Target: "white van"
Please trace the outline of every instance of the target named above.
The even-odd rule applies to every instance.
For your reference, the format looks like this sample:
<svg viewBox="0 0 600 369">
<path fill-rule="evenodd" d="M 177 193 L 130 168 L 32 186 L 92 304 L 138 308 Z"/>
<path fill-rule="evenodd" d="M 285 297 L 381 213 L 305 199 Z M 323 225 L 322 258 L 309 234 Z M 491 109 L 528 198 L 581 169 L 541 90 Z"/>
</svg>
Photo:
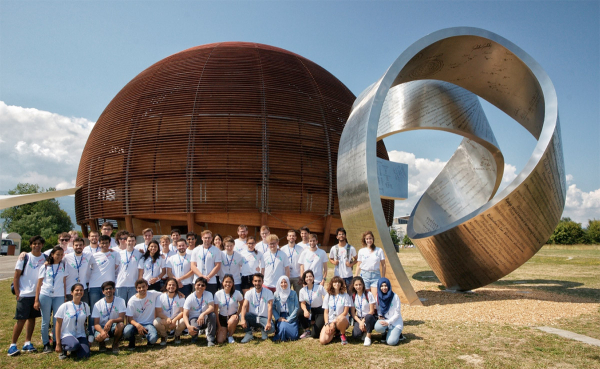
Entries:
<svg viewBox="0 0 600 369">
<path fill-rule="evenodd" d="M 9 239 L 3 239 L 1 240 L 0 251 L 0 255 L 7 255 L 9 245 L 14 245 L 13 241 Z"/>
</svg>

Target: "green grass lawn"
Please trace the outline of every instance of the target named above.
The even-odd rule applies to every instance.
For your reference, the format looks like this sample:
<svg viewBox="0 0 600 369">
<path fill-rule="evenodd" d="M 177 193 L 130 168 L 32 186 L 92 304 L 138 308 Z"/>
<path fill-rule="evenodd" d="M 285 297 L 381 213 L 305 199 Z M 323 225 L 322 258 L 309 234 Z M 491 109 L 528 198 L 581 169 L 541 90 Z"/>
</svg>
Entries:
<svg viewBox="0 0 600 369">
<path fill-rule="evenodd" d="M 56 354 L 23 354 L 18 357 L 7 357 L 6 353 L 12 332 L 15 301 L 9 290 L 10 280 L 0 281 L 0 368 L 16 368 L 71 367 L 75 365 L 100 368 L 136 367 L 173 368 L 183 367 L 242 368 L 280 367 L 285 368 L 369 368 L 456 368 L 471 367 L 494 368 L 544 368 L 553 367 L 576 368 L 600 368 L 600 348 L 539 331 L 530 326 L 486 323 L 446 323 L 435 318 L 405 321 L 405 334 L 408 339 L 395 348 L 378 343 L 379 336 L 374 333 L 375 343 L 370 347 L 364 347 L 361 342 L 351 342 L 346 346 L 341 346 L 338 340 L 324 347 L 312 339 L 286 343 L 259 342 L 259 338 L 246 345 L 238 344 L 207 348 L 205 339 L 199 339 L 199 345 L 191 345 L 187 336 L 181 345 L 176 346 L 171 343 L 165 348 L 140 346 L 135 352 L 121 351 L 118 356 L 97 352 L 97 347 L 92 347 L 92 356 L 89 360 L 75 364 L 71 360 L 59 361 Z M 600 304 L 600 249 L 564 250 L 545 247 L 527 263 L 503 279 L 487 287 L 502 289 L 508 286 L 519 289 L 538 290 L 575 298 L 583 298 Z M 399 255 L 409 277 L 424 290 L 440 291 L 439 283 L 416 249 L 403 249 Z M 600 311 L 595 313 L 558 321 L 553 326 L 591 336 L 600 339 Z M 41 350 L 41 344 L 38 320 L 33 342 Z M 243 335 L 239 328 L 234 338 L 239 342 Z M 23 334 L 18 345 L 23 344 Z"/>
</svg>

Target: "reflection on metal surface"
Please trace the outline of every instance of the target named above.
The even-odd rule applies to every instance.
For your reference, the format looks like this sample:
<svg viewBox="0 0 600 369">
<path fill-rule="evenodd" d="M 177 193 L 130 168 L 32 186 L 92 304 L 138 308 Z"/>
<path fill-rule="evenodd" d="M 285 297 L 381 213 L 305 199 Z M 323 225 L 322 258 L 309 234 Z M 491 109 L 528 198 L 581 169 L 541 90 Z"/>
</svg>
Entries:
<svg viewBox="0 0 600 369">
<path fill-rule="evenodd" d="M 373 230 L 377 244 L 383 247 L 391 270 L 404 295 L 403 302 L 420 304 L 395 252 L 383 214 L 380 199 L 385 194 L 378 180 L 375 146 L 378 141 L 392 134 L 417 129 L 431 129 L 447 131 L 464 137 L 456 152 L 413 209 L 408 225 L 408 233 L 442 283 L 450 289 L 468 290 L 494 282 L 523 264 L 541 248 L 559 221 L 564 206 L 566 190 L 556 95 L 553 85 L 543 70 L 530 56 L 509 41 L 495 34 L 481 29 L 460 27 L 442 30 L 424 37 L 405 50 L 377 82 L 367 88 L 357 99 L 342 135 L 338 155 L 338 192 L 341 215 L 351 243 L 357 244 L 363 230 Z M 500 193 L 496 194 L 503 175 L 504 159 L 476 96 L 484 98 L 513 118 L 535 137 L 538 142 L 530 159 L 516 179 Z"/>
</svg>

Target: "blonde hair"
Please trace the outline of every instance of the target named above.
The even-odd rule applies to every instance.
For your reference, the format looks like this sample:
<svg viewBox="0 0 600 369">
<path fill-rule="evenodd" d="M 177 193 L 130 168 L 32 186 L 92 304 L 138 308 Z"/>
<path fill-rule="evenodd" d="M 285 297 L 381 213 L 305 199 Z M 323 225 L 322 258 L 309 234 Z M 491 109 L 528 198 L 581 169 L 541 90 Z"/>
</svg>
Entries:
<svg viewBox="0 0 600 369">
<path fill-rule="evenodd" d="M 204 236 L 206 234 L 210 234 L 212 237 L 212 232 L 209 230 L 205 230 L 201 232 L 201 236 Z"/>
<path fill-rule="evenodd" d="M 268 243 L 275 242 L 279 242 L 279 237 L 275 234 L 269 234 L 266 238 L 266 240 Z"/>
</svg>

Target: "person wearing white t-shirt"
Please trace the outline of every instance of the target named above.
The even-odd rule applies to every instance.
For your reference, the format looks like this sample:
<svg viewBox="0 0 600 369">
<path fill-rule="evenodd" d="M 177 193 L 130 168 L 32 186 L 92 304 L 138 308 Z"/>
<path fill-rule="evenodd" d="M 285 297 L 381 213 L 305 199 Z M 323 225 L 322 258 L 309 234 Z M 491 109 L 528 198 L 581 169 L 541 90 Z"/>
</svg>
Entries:
<svg viewBox="0 0 600 369">
<path fill-rule="evenodd" d="M 101 252 L 101 248 L 99 242 L 99 233 L 96 231 L 90 231 L 88 237 L 89 242 L 90 240 L 90 244 L 84 248 L 84 253 L 94 254 L 98 252 Z"/>
<path fill-rule="evenodd" d="M 374 234 L 370 231 L 365 231 L 362 236 L 362 243 L 363 247 L 358 253 L 357 261 L 358 260 L 356 273 L 362 277 L 364 281 L 366 289 L 370 289 L 373 295 L 377 296 L 377 282 L 381 276 L 385 276 L 386 269 L 385 260 L 385 255 L 382 249 L 374 245 Z"/>
<path fill-rule="evenodd" d="M 55 313 L 56 325 L 56 346 L 55 351 L 59 353 L 59 359 L 63 360 L 67 358 L 67 353 L 75 354 L 80 359 L 90 357 L 90 349 L 88 341 L 86 337 L 86 318 L 90 316 L 91 312 L 88 304 L 82 301 L 83 292 L 84 290 L 82 284 L 76 282 L 71 289 L 73 300 L 62 304 Z"/>
<path fill-rule="evenodd" d="M 161 282 L 162 276 L 166 274 L 165 265 L 165 259 L 160 254 L 159 246 L 157 241 L 153 240 L 148 245 L 146 252 L 142 257 L 138 263 L 138 279 L 141 278 L 145 279 L 149 285 L 149 290 L 157 291 L 161 291 Z"/>
<path fill-rule="evenodd" d="M 178 284 L 178 290 L 183 293 L 186 298 L 193 292 L 193 273 L 191 266 L 192 255 L 187 252 L 187 242 L 183 239 L 179 239 L 176 244 L 178 252 L 167 260 L 166 267 L 168 278 L 174 278 Z"/>
<path fill-rule="evenodd" d="M 391 282 L 386 278 L 381 278 L 377 284 L 378 295 L 377 302 L 377 311 L 379 318 L 375 324 L 374 330 L 381 334 L 387 333 L 385 340 L 387 344 L 392 346 L 396 345 L 405 338 L 402 333 L 403 327 L 403 320 L 401 314 L 400 298 L 392 290 Z"/>
<path fill-rule="evenodd" d="M 111 241 L 110 242 L 110 248 L 113 249 L 119 248 L 119 245 L 117 241 L 112 237 L 112 233 L 114 228 L 112 224 L 109 222 L 104 222 L 101 227 L 100 232 L 101 230 L 101 235 L 105 235 L 110 237 Z"/>
<path fill-rule="evenodd" d="M 234 277 L 230 274 L 224 274 L 222 281 L 223 289 L 219 290 L 214 296 L 215 313 L 217 316 L 217 343 L 223 343 L 227 339 L 230 344 L 235 342 L 233 335 L 237 326 L 239 319 L 238 317 L 241 311 L 243 304 L 243 296 L 240 291 L 236 290 L 234 287 Z"/>
<path fill-rule="evenodd" d="M 240 325 L 247 331 L 241 343 L 247 343 L 253 339 L 252 328 L 261 328 L 261 336 L 262 340 L 268 339 L 268 333 L 274 332 L 274 326 L 272 323 L 273 311 L 272 313 L 274 296 L 269 289 L 263 288 L 263 283 L 264 277 L 260 272 L 253 275 L 253 282 L 254 288 L 246 292 L 244 296 L 244 302 L 240 316 Z"/>
<path fill-rule="evenodd" d="M 235 240 L 235 251 L 239 253 L 243 251 L 247 250 L 247 245 L 248 229 L 246 225 L 239 225 L 237 229 L 238 238 L 236 239 Z"/>
<path fill-rule="evenodd" d="M 148 246 L 150 242 L 153 238 L 153 231 L 151 228 L 147 228 L 142 231 L 143 239 L 144 237 L 144 242 L 137 244 L 136 247 L 142 254 L 145 254 L 147 250 Z"/>
<path fill-rule="evenodd" d="M 117 252 L 112 252 L 110 249 L 110 237 L 105 235 L 100 237 L 100 244 L 101 250 L 92 255 L 96 262 L 90 264 L 90 268 L 91 272 L 89 280 L 89 289 L 88 293 L 91 306 L 95 306 L 96 302 L 103 298 L 102 288 L 101 287 L 104 282 L 109 281 L 115 281 L 116 279 L 117 270 L 120 264 L 120 254 Z M 93 335 L 93 322 L 92 324 L 91 318 L 88 327 L 89 335 Z M 92 337 L 88 337 L 88 339 L 93 340 L 93 336 Z"/>
<path fill-rule="evenodd" d="M 171 241 L 169 237 L 170 236 L 162 235 L 159 241 L 160 247 L 160 254 L 166 259 L 167 259 L 173 255 L 175 255 L 177 252 L 176 246 L 172 248 Z M 168 278 L 166 276 L 162 278 L 164 279 Z"/>
<path fill-rule="evenodd" d="M 129 235 L 129 232 L 125 230 L 121 230 L 115 235 L 115 239 L 118 245 L 117 246 L 112 248 L 113 251 L 117 251 L 117 252 L 125 250 L 127 247 L 127 239 Z"/>
<path fill-rule="evenodd" d="M 221 251 L 212 244 L 212 233 L 209 229 L 202 232 L 202 239 L 203 243 L 201 247 L 195 248 L 192 257 L 191 268 L 196 276 L 195 278 L 204 277 L 208 282 L 206 290 L 212 294 L 216 293 L 218 289 L 217 279 L 216 277 L 221 267 L 222 257 Z"/>
<path fill-rule="evenodd" d="M 300 256 L 299 261 L 301 274 L 310 269 L 314 273 L 315 283 L 325 286 L 327 274 L 328 261 L 327 254 L 323 250 L 318 248 L 318 242 L 317 235 L 311 234 L 309 237 L 309 247 L 304 250 Z"/>
<path fill-rule="evenodd" d="M 225 250 L 224 249 L 223 238 L 220 234 L 216 234 L 214 235 L 213 236 L 213 245 L 219 249 L 221 251 Z"/>
<path fill-rule="evenodd" d="M 66 300 L 66 283 L 67 273 L 65 265 L 62 261 L 64 254 L 64 250 L 59 246 L 55 246 L 51 251 L 44 266 L 40 267 L 38 273 L 38 279 L 34 309 L 41 310 L 42 316 L 41 332 L 44 348 L 43 353 L 53 352 L 49 342 L 49 331 L 51 311 L 55 316 L 58 309 Z M 56 337 L 55 333 L 56 317 L 53 318 L 53 336 Z"/>
<path fill-rule="evenodd" d="M 300 324 L 304 330 L 304 333 L 299 337 L 303 339 L 308 337 L 319 338 L 321 330 L 324 325 L 324 317 L 323 300 L 326 295 L 326 292 L 323 286 L 314 283 L 314 273 L 310 270 L 303 272 L 302 279 L 304 286 L 301 290 L 299 296 L 301 311 L 298 315 Z"/>
<path fill-rule="evenodd" d="M 72 295 L 70 294 L 71 288 L 75 283 L 81 283 L 84 287 L 83 301 L 88 301 L 88 292 L 86 287 L 88 280 L 88 272 L 90 268 L 90 263 L 95 263 L 95 260 L 90 253 L 83 253 L 84 247 L 84 239 L 78 237 L 73 242 L 73 246 L 74 252 L 64 256 L 63 260 L 67 270 L 68 275 L 66 281 L 67 300 L 72 301 Z"/>
<path fill-rule="evenodd" d="M 334 276 L 330 282 L 327 289 L 328 295 L 323 299 L 324 316 L 325 324 L 320 335 L 320 343 L 323 345 L 331 342 L 336 332 L 340 333 L 341 344 L 344 345 L 348 344 L 345 333 L 349 325 L 348 313 L 352 304 L 350 297 L 346 292 L 346 285 L 343 279 L 338 276 Z"/>
<path fill-rule="evenodd" d="M 301 226 L 300 231 L 301 242 L 298 242 L 298 245 L 306 249 L 310 247 L 309 241 L 310 235 L 310 231 L 308 227 L 302 227 Z"/>
<path fill-rule="evenodd" d="M 207 347 L 215 346 L 216 326 L 216 316 L 214 312 L 214 303 L 213 296 L 210 292 L 206 291 L 207 281 L 206 277 L 200 276 L 194 283 L 195 292 L 186 298 L 184 305 L 184 313 L 183 318 L 189 333 L 192 337 L 192 343 L 196 343 L 200 330 L 206 330 L 207 340 Z"/>
<path fill-rule="evenodd" d="M 336 235 L 339 243 L 331 248 L 329 255 L 329 260 L 335 267 L 334 272 L 334 276 L 340 276 L 345 281 L 347 289 L 349 289 L 353 276 L 353 267 L 357 262 L 357 253 L 354 247 L 347 243 L 345 228 L 337 228 Z"/>
<path fill-rule="evenodd" d="M 282 252 L 287 256 L 289 263 L 290 272 L 289 279 L 291 284 L 293 288 L 298 295 L 303 286 L 301 279 L 300 263 L 299 262 L 301 253 L 304 251 L 304 248 L 296 243 L 296 232 L 293 230 L 288 230 L 287 236 L 288 244 L 281 248 L 281 252 Z"/>
<path fill-rule="evenodd" d="M 242 293 L 244 294 L 253 287 L 252 279 L 255 273 L 260 273 L 261 268 L 263 267 L 262 262 L 263 254 L 255 248 L 256 244 L 256 239 L 252 236 L 248 236 L 246 246 L 247 244 L 247 249 L 241 253 L 243 258 L 242 275 Z"/>
<path fill-rule="evenodd" d="M 188 247 L 187 252 L 188 254 L 192 255 L 193 251 L 195 250 L 197 246 L 198 238 L 197 234 L 193 232 L 190 232 L 186 234 L 186 239 Z"/>
<path fill-rule="evenodd" d="M 224 275 L 229 274 L 234 277 L 234 288 L 241 293 L 242 289 L 241 278 L 242 271 L 242 267 L 244 263 L 244 259 L 241 254 L 234 250 L 235 244 L 232 236 L 226 236 L 224 240 L 224 246 L 225 250 L 222 251 L 222 262 L 221 267 L 219 271 L 220 280 L 223 281 Z"/>
<path fill-rule="evenodd" d="M 270 234 L 266 239 L 269 249 L 263 255 L 263 266 L 260 273 L 264 275 L 263 287 L 270 289 L 273 294 L 276 290 L 277 279 L 285 274 L 289 278 L 290 271 L 289 270 L 289 261 L 286 255 L 278 248 L 279 240 L 278 236 L 274 234 Z"/>
<path fill-rule="evenodd" d="M 174 229 L 171 230 L 171 242 L 169 246 L 171 250 L 175 253 L 177 252 L 177 244 L 180 239 L 182 239 L 181 237 L 181 233 L 179 229 L 174 228 Z"/>
<path fill-rule="evenodd" d="M 125 250 L 120 250 L 119 253 L 120 263 L 116 279 L 116 290 L 115 295 L 121 298 L 126 302 L 137 293 L 135 286 L 135 283 L 139 275 L 138 268 L 138 264 L 143 255 L 135 248 L 136 242 L 136 237 L 132 234 L 128 234 L 127 239 L 127 245 Z"/>
<path fill-rule="evenodd" d="M 8 351 L 8 356 L 14 356 L 19 355 L 21 351 L 17 347 L 17 341 L 26 323 L 27 323 L 26 336 L 26 340 L 22 348 L 23 352 L 38 352 L 31 342 L 35 326 L 35 322 L 36 318 L 41 316 L 39 309 L 34 308 L 37 285 L 39 272 L 39 268 L 43 267 L 46 261 L 46 256 L 42 254 L 41 250 L 45 242 L 44 238 L 40 236 L 32 236 L 29 241 L 32 252 L 26 254 L 23 260 L 17 260 L 13 279 L 13 286 L 16 299 L 15 324 L 13 328 L 12 341 Z"/>
<path fill-rule="evenodd" d="M 186 327 L 183 317 L 183 311 L 185 302 L 185 298 L 179 296 L 178 283 L 174 278 L 167 278 L 164 288 L 164 292 L 157 298 L 155 311 L 156 317 L 153 324 L 161 337 L 161 346 L 165 346 L 167 343 L 167 332 L 174 330 L 174 341 L 177 345 L 181 342 L 180 337 L 183 331 Z"/>
<path fill-rule="evenodd" d="M 69 245 L 71 238 L 70 239 L 70 234 L 67 232 L 62 232 L 58 237 L 59 244 L 56 246 L 60 246 L 63 250 L 65 256 L 69 254 L 74 252 L 73 248 Z M 49 255 L 51 249 L 44 251 L 44 254 Z M 19 258 L 24 257 L 25 253 L 23 251 L 20 256 L 21 257 Z M 71 290 L 66 290 L 69 291 Z"/>
<path fill-rule="evenodd" d="M 270 230 L 268 226 L 265 225 L 261 226 L 260 231 L 261 241 L 256 244 L 256 248 L 261 252 L 264 254 L 264 253 L 268 252 L 268 243 L 267 238 L 270 234 Z"/>
<path fill-rule="evenodd" d="M 135 283 L 137 293 L 128 301 L 126 313 L 128 323 L 125 327 L 123 333 L 123 340 L 128 341 L 128 350 L 134 350 L 136 341 L 135 336 L 138 334 L 147 339 L 148 346 L 155 344 L 158 339 L 158 334 L 156 329 L 153 324 L 155 318 L 156 302 L 161 293 L 157 291 L 149 291 L 147 281 L 143 279 L 138 279 Z"/>
<path fill-rule="evenodd" d="M 376 321 L 375 313 L 376 309 L 376 300 L 372 293 L 366 289 L 362 277 L 358 276 L 352 280 L 350 290 L 351 295 L 353 302 L 351 309 L 351 316 L 353 317 L 354 323 L 352 335 L 353 338 L 358 339 L 362 338 L 364 341 L 364 346 L 370 346 L 372 342 L 371 339 L 371 333 L 374 328 Z"/>
<path fill-rule="evenodd" d="M 112 280 L 103 283 L 101 287 L 105 298 L 98 301 L 94 306 L 92 312 L 92 318 L 94 322 L 95 335 L 95 341 L 99 343 L 99 351 L 106 351 L 105 341 L 112 337 L 114 338 L 112 348 L 113 353 L 119 353 L 118 345 L 124 329 L 124 324 L 126 312 L 126 304 L 123 299 L 115 296 L 115 284 Z"/>
</svg>

